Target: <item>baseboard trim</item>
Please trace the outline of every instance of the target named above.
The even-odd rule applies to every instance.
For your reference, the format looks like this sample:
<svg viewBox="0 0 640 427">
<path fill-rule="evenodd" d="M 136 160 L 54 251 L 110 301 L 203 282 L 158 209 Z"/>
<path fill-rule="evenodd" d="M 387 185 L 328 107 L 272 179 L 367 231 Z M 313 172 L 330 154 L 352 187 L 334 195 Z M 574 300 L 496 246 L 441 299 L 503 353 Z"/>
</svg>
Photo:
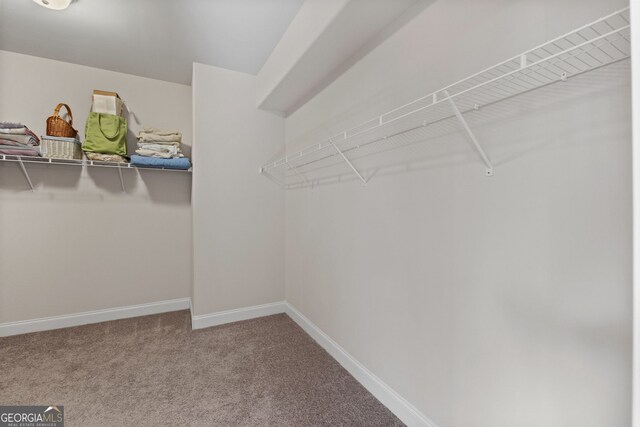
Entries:
<svg viewBox="0 0 640 427">
<path fill-rule="evenodd" d="M 182 298 L 149 303 L 84 312 L 67 315 L 56 316 L 4 323 L 0 324 L 0 337 L 64 328 L 121 319 L 148 315 L 181 310 L 189 309 L 191 298 Z"/>
<path fill-rule="evenodd" d="M 199 329 L 216 326 L 229 323 L 256 318 L 277 314 L 284 313 L 287 304 L 283 301 L 273 303 L 265 304 L 243 308 L 223 311 L 204 315 L 192 316 L 192 329 Z"/>
<path fill-rule="evenodd" d="M 337 361 L 358 381 L 373 395 L 399 418 L 403 422 L 408 426 L 437 427 L 435 423 L 428 418 L 352 356 L 337 343 L 290 304 L 286 303 L 286 314 L 293 320 Z"/>
</svg>

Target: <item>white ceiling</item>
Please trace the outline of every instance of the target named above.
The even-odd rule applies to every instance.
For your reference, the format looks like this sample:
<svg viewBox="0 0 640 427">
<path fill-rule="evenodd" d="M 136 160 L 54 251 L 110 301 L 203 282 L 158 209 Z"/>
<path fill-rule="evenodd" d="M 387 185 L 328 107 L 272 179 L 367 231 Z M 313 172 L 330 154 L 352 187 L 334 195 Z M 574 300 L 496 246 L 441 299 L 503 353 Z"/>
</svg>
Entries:
<svg viewBox="0 0 640 427">
<path fill-rule="evenodd" d="M 252 74 L 257 74 L 297 13 L 304 0 L 77 0 L 65 11 L 49 11 L 30 0 L 0 0 L 0 49 L 190 85 L 193 61 Z"/>
</svg>

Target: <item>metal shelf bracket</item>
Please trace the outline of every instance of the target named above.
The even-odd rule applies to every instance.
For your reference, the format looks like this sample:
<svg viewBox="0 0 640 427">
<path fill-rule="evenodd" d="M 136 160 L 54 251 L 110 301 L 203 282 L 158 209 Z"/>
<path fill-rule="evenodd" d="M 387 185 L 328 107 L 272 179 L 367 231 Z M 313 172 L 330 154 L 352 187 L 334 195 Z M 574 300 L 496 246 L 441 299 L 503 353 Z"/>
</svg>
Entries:
<svg viewBox="0 0 640 427">
<path fill-rule="evenodd" d="M 337 152 L 343 159 L 358 177 L 366 187 L 367 182 L 364 178 L 355 167 L 352 163 L 345 155 L 336 145 L 335 143 L 331 141 L 331 144 Z"/>
<path fill-rule="evenodd" d="M 447 91 L 445 90 L 444 92 L 451 106 L 454 113 L 462 125 L 465 131 L 471 140 L 480 156 L 486 166 L 486 171 L 485 175 L 489 177 L 493 176 L 493 165 L 480 144 L 473 133 L 468 124 L 466 120 L 463 116 L 456 104 Z"/>
<path fill-rule="evenodd" d="M 19 160 L 19 164 L 22 171 L 25 177 L 32 192 L 34 191 L 34 186 L 32 182 L 24 164 L 21 158 Z"/>
<path fill-rule="evenodd" d="M 122 172 L 122 168 L 120 167 L 118 167 L 118 172 L 121 185 L 122 191 L 124 194 L 126 191 L 123 178 Z"/>
</svg>

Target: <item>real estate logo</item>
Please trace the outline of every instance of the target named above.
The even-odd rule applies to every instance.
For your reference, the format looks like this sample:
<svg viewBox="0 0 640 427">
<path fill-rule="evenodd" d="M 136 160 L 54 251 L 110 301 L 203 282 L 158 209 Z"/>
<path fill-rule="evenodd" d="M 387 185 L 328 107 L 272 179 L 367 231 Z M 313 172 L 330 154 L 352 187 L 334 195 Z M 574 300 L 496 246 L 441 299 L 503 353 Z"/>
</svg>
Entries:
<svg viewBox="0 0 640 427">
<path fill-rule="evenodd" d="M 64 427 L 64 406 L 0 406 L 0 427 Z"/>
</svg>

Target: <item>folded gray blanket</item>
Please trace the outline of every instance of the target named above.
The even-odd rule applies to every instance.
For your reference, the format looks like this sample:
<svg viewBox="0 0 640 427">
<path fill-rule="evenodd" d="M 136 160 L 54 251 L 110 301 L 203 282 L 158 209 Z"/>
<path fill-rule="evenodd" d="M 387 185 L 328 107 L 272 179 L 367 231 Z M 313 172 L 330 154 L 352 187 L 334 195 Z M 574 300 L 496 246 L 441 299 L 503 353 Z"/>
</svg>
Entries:
<svg viewBox="0 0 640 427">
<path fill-rule="evenodd" d="M 40 154 L 37 150 L 29 149 L 15 149 L 15 147 L 11 147 L 3 148 L 0 145 L 0 155 L 26 156 L 35 157 L 40 156 Z"/>
<path fill-rule="evenodd" d="M 25 128 L 27 127 L 20 123 L 6 122 L 0 122 L 0 128 L 6 129 Z"/>
<path fill-rule="evenodd" d="M 0 134 L 0 139 L 4 140 L 13 141 L 23 145 L 39 145 L 39 140 L 35 137 L 29 133 L 25 134 L 6 134 L 2 133 L 4 134 Z"/>
</svg>

